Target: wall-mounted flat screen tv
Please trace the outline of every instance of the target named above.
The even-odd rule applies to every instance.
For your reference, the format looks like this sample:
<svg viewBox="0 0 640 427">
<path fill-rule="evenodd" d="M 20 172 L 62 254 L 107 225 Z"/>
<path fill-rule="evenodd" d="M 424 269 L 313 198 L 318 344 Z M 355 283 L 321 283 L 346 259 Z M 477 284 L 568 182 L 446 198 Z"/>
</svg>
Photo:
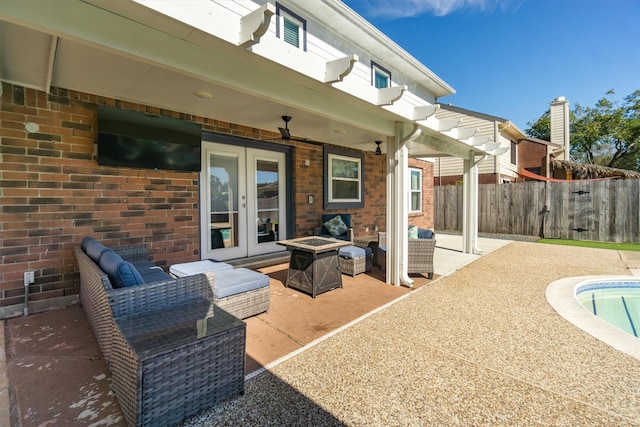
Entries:
<svg viewBox="0 0 640 427">
<path fill-rule="evenodd" d="M 99 106 L 98 111 L 98 164 L 106 166 L 187 171 L 201 171 L 201 128 L 199 124 L 171 118 L 152 115 L 141 112 L 120 109 L 115 107 Z"/>
</svg>

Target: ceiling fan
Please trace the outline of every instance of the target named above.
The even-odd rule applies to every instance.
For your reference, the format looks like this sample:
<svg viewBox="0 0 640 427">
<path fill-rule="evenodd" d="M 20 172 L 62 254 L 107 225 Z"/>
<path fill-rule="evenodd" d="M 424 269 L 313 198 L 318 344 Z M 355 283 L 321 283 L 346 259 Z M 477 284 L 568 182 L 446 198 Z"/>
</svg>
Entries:
<svg viewBox="0 0 640 427">
<path fill-rule="evenodd" d="M 321 142 L 312 140 L 308 138 L 298 138 L 292 137 L 290 131 L 288 127 L 288 123 L 292 120 L 292 116 L 283 115 L 281 117 L 285 124 L 285 127 L 278 127 L 281 134 L 281 139 L 285 141 L 296 141 L 309 143 L 317 145 L 325 145 Z"/>
</svg>

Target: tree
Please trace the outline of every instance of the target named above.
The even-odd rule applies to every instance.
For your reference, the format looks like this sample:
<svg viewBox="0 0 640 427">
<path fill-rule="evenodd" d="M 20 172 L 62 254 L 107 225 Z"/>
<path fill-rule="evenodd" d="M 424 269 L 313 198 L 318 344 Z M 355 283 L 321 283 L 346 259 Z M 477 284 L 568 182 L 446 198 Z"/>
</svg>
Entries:
<svg viewBox="0 0 640 427">
<path fill-rule="evenodd" d="M 605 96 L 596 103 L 595 107 L 583 107 L 577 104 L 570 114 L 570 126 L 571 158 L 577 162 L 630 170 L 640 171 L 640 89 L 625 97 L 622 103 L 613 100 L 614 90 L 609 90 Z M 550 137 L 550 113 L 548 109 L 535 123 L 526 123 L 529 127 L 525 132 L 530 136 L 549 141 Z"/>
</svg>

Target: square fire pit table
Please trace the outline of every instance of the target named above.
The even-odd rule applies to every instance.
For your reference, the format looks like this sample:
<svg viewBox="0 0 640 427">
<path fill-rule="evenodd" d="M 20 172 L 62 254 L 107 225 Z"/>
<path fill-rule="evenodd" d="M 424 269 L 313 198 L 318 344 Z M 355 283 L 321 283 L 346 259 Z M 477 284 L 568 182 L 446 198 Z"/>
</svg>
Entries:
<svg viewBox="0 0 640 427">
<path fill-rule="evenodd" d="M 318 294 L 343 286 L 338 253 L 339 248 L 352 245 L 352 242 L 320 237 L 306 237 L 281 241 L 277 243 L 287 247 L 291 253 L 286 286 L 310 293 L 314 299 Z"/>
</svg>

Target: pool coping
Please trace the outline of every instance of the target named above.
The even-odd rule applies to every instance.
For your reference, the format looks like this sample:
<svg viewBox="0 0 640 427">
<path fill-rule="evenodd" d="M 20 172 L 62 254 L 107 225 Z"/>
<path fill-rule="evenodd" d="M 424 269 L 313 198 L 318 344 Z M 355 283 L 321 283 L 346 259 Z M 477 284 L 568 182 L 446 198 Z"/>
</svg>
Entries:
<svg viewBox="0 0 640 427">
<path fill-rule="evenodd" d="M 616 349 L 640 360 L 640 340 L 599 318 L 591 313 L 581 305 L 575 296 L 577 288 L 590 281 L 596 280 L 605 281 L 640 280 L 637 276 L 632 275 L 626 276 L 620 275 L 616 276 L 606 275 L 599 276 L 577 276 L 560 279 L 550 283 L 546 289 L 545 295 L 548 302 L 561 316 L 579 328 Z"/>
</svg>

